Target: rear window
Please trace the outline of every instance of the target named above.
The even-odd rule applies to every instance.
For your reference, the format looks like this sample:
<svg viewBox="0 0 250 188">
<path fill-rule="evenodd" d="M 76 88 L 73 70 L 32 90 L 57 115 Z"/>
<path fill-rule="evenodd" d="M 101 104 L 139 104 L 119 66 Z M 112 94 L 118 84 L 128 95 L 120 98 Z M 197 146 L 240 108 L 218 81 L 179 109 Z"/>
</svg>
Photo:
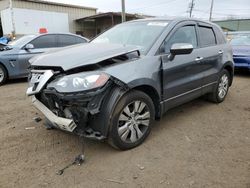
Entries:
<svg viewBox="0 0 250 188">
<path fill-rule="evenodd" d="M 58 45 L 59 47 L 63 47 L 77 44 L 81 43 L 85 43 L 86 41 L 86 40 L 76 36 L 68 35 L 58 35 Z"/>
<path fill-rule="evenodd" d="M 215 29 L 217 42 L 218 44 L 222 44 L 226 43 L 226 39 L 224 34 L 223 33 L 223 32 L 220 28 L 214 27 Z"/>
<path fill-rule="evenodd" d="M 212 28 L 208 27 L 199 26 L 200 36 L 201 41 L 200 42 L 202 47 L 204 47 L 216 45 L 216 39 Z"/>
</svg>

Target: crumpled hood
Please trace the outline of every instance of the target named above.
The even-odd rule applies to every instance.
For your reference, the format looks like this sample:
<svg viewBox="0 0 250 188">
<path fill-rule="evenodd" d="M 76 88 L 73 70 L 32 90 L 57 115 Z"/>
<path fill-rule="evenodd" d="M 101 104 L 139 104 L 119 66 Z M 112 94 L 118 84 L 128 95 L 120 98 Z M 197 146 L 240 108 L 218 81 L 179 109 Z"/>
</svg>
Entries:
<svg viewBox="0 0 250 188">
<path fill-rule="evenodd" d="M 87 65 L 95 64 L 104 60 L 131 52 L 135 51 L 139 49 L 137 46 L 127 46 L 116 44 L 107 44 L 89 43 L 85 43 L 87 44 L 82 44 L 64 48 L 54 51 L 42 54 L 31 59 L 30 62 L 32 66 L 60 67 L 65 71 L 75 68 L 80 67 Z"/>
<path fill-rule="evenodd" d="M 232 46 L 233 50 L 233 55 L 236 56 L 250 56 L 250 46 L 245 45 L 243 46 Z"/>
</svg>

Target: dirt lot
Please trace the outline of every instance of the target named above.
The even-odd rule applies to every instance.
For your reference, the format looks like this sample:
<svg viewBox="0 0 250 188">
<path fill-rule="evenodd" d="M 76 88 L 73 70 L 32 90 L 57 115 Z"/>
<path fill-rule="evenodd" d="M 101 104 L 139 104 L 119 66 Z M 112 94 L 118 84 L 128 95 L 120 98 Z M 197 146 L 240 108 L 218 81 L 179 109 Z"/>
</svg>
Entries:
<svg viewBox="0 0 250 188">
<path fill-rule="evenodd" d="M 31 101 L 25 95 L 27 84 L 24 80 L 20 81 L 13 81 L 0 88 L 0 171 L 0 187 L 200 187 L 250 188 L 250 74 L 238 74 L 225 102 L 218 105 L 199 99 L 169 111 L 160 122 L 156 122 L 151 134 L 144 144 L 139 147 L 129 151 L 116 151 L 104 143 L 86 140 L 86 162 L 81 166 L 72 166 L 61 176 L 56 175 L 56 171 L 68 164 L 79 154 L 80 150 L 78 137 L 56 130 L 49 131 L 44 128 L 43 122 L 35 123 L 33 119 L 38 111 L 31 106 Z M 34 127 L 34 129 L 24 129 L 28 127 Z"/>
</svg>

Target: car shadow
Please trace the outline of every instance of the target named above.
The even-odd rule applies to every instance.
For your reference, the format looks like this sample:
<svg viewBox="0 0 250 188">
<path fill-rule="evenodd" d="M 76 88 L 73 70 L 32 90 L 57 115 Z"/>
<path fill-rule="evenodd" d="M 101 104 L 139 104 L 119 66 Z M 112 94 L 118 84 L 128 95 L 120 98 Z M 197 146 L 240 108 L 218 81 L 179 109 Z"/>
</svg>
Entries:
<svg viewBox="0 0 250 188">
<path fill-rule="evenodd" d="M 22 78 L 18 79 L 14 79 L 8 80 L 7 81 L 4 85 L 9 85 L 14 84 L 23 83 L 27 82 L 27 78 Z"/>
<path fill-rule="evenodd" d="M 250 78 L 250 71 L 246 70 L 235 70 L 235 72 L 234 72 L 236 77 L 241 77 Z"/>
</svg>

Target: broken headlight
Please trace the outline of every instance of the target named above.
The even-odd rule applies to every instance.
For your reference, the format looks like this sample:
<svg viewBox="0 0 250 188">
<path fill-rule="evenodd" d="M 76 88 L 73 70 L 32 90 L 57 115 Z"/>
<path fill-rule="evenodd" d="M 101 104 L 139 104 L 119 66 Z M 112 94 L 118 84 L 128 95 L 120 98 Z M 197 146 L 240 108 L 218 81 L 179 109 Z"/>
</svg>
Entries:
<svg viewBox="0 0 250 188">
<path fill-rule="evenodd" d="M 91 74 L 81 73 L 77 73 L 79 74 L 74 74 L 66 76 L 61 77 L 61 78 L 55 80 L 48 85 L 48 88 L 53 88 L 57 90 L 58 92 L 65 93 L 78 92 L 82 91 L 89 90 L 100 87 L 104 86 L 108 80 L 110 76 L 104 73 L 95 73 Z"/>
</svg>

